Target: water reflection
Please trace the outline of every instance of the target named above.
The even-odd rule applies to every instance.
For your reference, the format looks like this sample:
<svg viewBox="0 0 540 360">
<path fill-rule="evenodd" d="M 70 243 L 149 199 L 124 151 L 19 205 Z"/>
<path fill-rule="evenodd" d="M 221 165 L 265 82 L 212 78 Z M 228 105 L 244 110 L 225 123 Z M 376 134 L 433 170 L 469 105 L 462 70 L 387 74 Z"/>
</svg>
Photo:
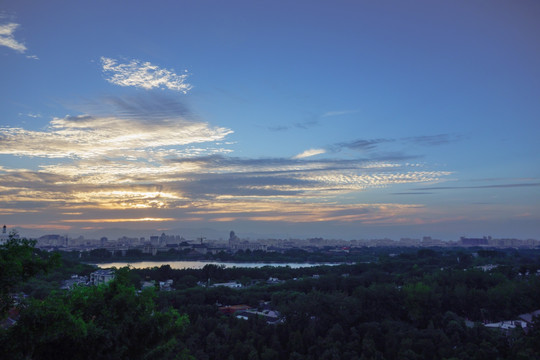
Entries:
<svg viewBox="0 0 540 360">
<path fill-rule="evenodd" d="M 169 265 L 173 269 L 201 269 L 206 265 L 211 264 L 219 266 L 223 266 L 226 268 L 238 267 L 249 268 L 254 268 L 267 266 L 280 267 L 288 266 L 293 268 L 309 267 L 327 265 L 339 265 L 334 263 L 255 263 L 233 262 L 223 262 L 201 261 L 142 261 L 138 262 L 116 262 L 93 264 L 104 269 L 114 267 L 118 268 L 128 266 L 137 269 L 160 267 L 163 265 Z"/>
</svg>

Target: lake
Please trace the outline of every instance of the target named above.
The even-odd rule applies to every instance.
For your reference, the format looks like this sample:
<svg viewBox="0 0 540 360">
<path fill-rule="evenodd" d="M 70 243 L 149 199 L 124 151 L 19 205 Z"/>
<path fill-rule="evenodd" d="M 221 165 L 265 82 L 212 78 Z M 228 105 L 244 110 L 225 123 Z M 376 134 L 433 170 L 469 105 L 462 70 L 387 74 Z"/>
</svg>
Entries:
<svg viewBox="0 0 540 360">
<path fill-rule="evenodd" d="M 335 263 L 264 263 L 224 262 L 202 261 L 142 261 L 138 262 L 116 262 L 93 264 L 101 268 L 109 268 L 114 267 L 119 268 L 127 266 L 137 269 L 160 267 L 163 265 L 169 265 L 173 269 L 201 269 L 206 265 L 210 264 L 219 266 L 223 266 L 226 268 L 238 267 L 249 268 L 254 268 L 267 266 L 280 267 L 288 266 L 292 268 L 311 267 L 324 265 L 329 266 L 340 265 Z"/>
</svg>

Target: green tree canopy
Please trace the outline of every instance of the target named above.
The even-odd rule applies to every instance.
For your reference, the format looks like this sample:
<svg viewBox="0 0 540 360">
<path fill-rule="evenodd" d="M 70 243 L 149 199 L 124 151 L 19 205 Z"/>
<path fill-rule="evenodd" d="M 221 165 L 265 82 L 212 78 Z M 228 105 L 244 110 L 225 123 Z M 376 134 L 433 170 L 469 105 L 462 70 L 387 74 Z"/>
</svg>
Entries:
<svg viewBox="0 0 540 360">
<path fill-rule="evenodd" d="M 0 319 L 4 316 L 6 312 L 13 305 L 13 300 L 11 292 L 16 285 L 42 272 L 46 272 L 59 264 L 59 255 L 55 254 L 50 255 L 35 249 L 36 241 L 17 237 L 16 233 L 11 233 L 8 240 L 3 244 L 0 245 Z"/>
<path fill-rule="evenodd" d="M 175 309 L 160 310 L 155 306 L 153 289 L 137 293 L 129 281 L 128 268 L 117 270 L 117 278 L 108 284 L 90 287 L 80 287 L 71 292 L 53 295 L 42 301 L 33 299 L 21 312 L 21 316 L 16 325 L 10 328 L 0 342 L 3 349 L 9 351 L 13 358 L 25 358 L 40 359 L 63 358 L 67 356 L 72 359 L 176 359 L 188 357 L 178 340 L 188 321 L 187 317 L 180 315 Z"/>
</svg>

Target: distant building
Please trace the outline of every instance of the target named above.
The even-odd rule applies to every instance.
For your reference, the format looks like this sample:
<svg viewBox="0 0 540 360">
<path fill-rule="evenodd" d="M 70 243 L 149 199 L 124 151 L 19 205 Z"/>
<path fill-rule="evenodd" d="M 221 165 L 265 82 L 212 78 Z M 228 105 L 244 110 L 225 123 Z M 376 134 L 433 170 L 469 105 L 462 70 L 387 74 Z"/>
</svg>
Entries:
<svg viewBox="0 0 540 360">
<path fill-rule="evenodd" d="M 227 252 L 228 250 L 228 248 L 224 247 L 209 247 L 207 250 L 207 252 L 216 255 L 214 254 L 218 254 L 222 252 Z"/>
<path fill-rule="evenodd" d="M 20 311 L 19 307 L 15 306 L 8 310 L 8 311 L 6 315 L 8 315 L 2 319 L 0 319 L 0 328 L 5 329 L 7 329 L 16 324 L 20 317 Z"/>
<path fill-rule="evenodd" d="M 239 283 L 235 282 L 229 282 L 227 283 L 217 283 L 212 285 L 212 287 L 225 286 L 223 287 L 234 288 L 240 288 L 243 286 Z"/>
<path fill-rule="evenodd" d="M 250 310 L 241 311 L 237 313 L 236 317 L 246 320 L 250 318 L 261 318 L 265 320 L 267 324 L 275 324 L 283 322 L 281 315 L 278 311 L 274 310 L 266 310 L 260 311 L 249 309 Z"/>
<path fill-rule="evenodd" d="M 62 283 L 61 289 L 67 290 L 71 290 L 72 289 L 76 286 L 83 286 L 87 285 L 88 281 L 88 277 L 84 276 L 73 275 L 70 279 L 66 280 L 65 279 Z"/>
<path fill-rule="evenodd" d="M 208 250 L 208 246 L 204 244 L 193 244 L 192 247 L 193 250 L 198 253 L 203 254 L 207 254 Z"/>
<path fill-rule="evenodd" d="M 108 270 L 100 269 L 90 274 L 89 283 L 92 285 L 98 285 L 107 283 L 111 281 L 115 278 L 115 274 L 113 270 Z"/>
<path fill-rule="evenodd" d="M 532 325 L 533 322 L 536 317 L 540 317 L 540 310 L 537 310 L 530 313 L 523 314 L 519 315 L 519 318 L 527 323 Z"/>
<path fill-rule="evenodd" d="M 157 247 L 149 243 L 145 243 L 143 249 L 142 248 L 142 253 L 146 254 L 150 254 L 154 256 L 157 254 Z"/>
<path fill-rule="evenodd" d="M 411 246 L 415 247 L 420 245 L 420 241 L 419 239 L 409 238 L 401 238 L 399 241 L 399 245 L 402 246 Z"/>
<path fill-rule="evenodd" d="M 421 245 L 425 247 L 436 246 L 444 246 L 444 242 L 443 241 L 438 239 L 434 239 L 429 236 L 424 236 L 422 239 Z"/>
<path fill-rule="evenodd" d="M 151 245 L 157 247 L 159 246 L 160 238 L 159 236 L 150 236 L 150 241 Z"/>
<path fill-rule="evenodd" d="M 498 267 L 500 265 L 494 264 L 486 264 L 488 265 L 478 266 L 476 267 L 480 269 L 481 269 L 485 272 L 490 271 Z"/>
<path fill-rule="evenodd" d="M 232 252 L 236 252 L 240 250 L 246 251 L 247 250 L 254 251 L 258 250 L 267 251 L 267 246 L 266 244 L 250 242 L 246 240 L 242 240 L 236 235 L 234 231 L 231 230 L 229 240 L 229 248 Z"/>
<path fill-rule="evenodd" d="M 2 231 L 2 233 L 0 235 L 0 245 L 4 244 L 9 239 L 9 235 L 7 233 L 7 229 L 6 225 L 4 225 Z"/>
<path fill-rule="evenodd" d="M 489 244 L 489 241 L 491 241 L 491 237 L 485 237 L 481 238 L 471 238 L 461 237 L 460 240 L 461 245 L 466 246 L 485 246 Z"/>
<path fill-rule="evenodd" d="M 170 279 L 165 281 L 160 281 L 159 283 L 160 291 L 171 291 L 172 289 L 173 281 L 174 280 Z"/>
<path fill-rule="evenodd" d="M 243 311 L 251 309 L 251 307 L 247 305 L 242 305 L 223 306 L 218 308 L 218 310 L 224 314 L 229 315 L 235 314 L 235 313 L 239 311 Z"/>
<path fill-rule="evenodd" d="M 508 335 L 510 332 L 518 327 L 525 329 L 527 328 L 527 322 L 526 322 L 522 320 L 511 320 L 509 321 L 505 321 L 494 323 L 490 323 L 483 325 L 486 327 L 494 329 L 497 329 L 504 333 Z"/>
<path fill-rule="evenodd" d="M 143 290 L 149 288 L 155 288 L 155 281 L 151 280 L 153 281 L 142 281 L 141 284 L 141 289 Z"/>
<path fill-rule="evenodd" d="M 67 247 L 68 243 L 68 238 L 60 235 L 54 234 L 50 234 L 52 235 L 44 235 L 37 239 L 37 244 L 40 246 L 65 247 Z"/>
<path fill-rule="evenodd" d="M 232 249 L 233 249 L 234 245 L 240 241 L 240 239 L 236 235 L 234 231 L 230 231 L 229 244 L 229 248 Z"/>
</svg>

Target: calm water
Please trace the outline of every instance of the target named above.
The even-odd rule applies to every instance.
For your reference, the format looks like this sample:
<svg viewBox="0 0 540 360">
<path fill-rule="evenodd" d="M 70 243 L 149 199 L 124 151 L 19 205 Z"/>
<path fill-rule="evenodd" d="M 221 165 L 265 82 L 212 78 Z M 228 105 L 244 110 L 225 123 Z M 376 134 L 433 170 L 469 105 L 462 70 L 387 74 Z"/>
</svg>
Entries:
<svg viewBox="0 0 540 360">
<path fill-rule="evenodd" d="M 328 265 L 330 266 L 339 264 L 331 263 L 249 263 L 227 262 L 197 261 L 143 261 L 139 262 L 116 262 L 93 264 L 101 268 L 109 268 L 114 267 L 118 268 L 128 266 L 138 269 L 158 267 L 169 264 L 172 269 L 202 269 L 205 265 L 210 264 L 221 266 L 223 265 L 227 268 L 235 267 L 252 268 L 268 266 L 280 267 L 284 266 L 288 266 L 292 268 L 311 267 L 315 266 Z"/>
</svg>

